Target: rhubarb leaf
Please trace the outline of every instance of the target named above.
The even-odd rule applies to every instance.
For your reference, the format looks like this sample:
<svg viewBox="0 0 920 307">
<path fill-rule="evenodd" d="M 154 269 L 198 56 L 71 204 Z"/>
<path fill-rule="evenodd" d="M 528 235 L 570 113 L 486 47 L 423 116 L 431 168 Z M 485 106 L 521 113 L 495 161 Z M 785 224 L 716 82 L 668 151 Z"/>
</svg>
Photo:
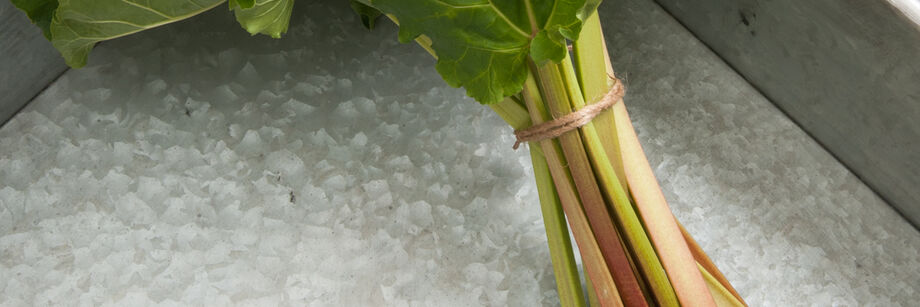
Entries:
<svg viewBox="0 0 920 307">
<path fill-rule="evenodd" d="M 235 11 L 236 18 L 240 25 L 252 35 L 261 34 L 269 35 L 274 38 L 280 38 L 288 29 L 289 21 L 291 16 L 294 0 L 234 0 L 231 6 Z M 250 8 L 245 8 L 247 4 Z"/>
<path fill-rule="evenodd" d="M 62 55 L 69 66 L 77 68 L 85 65 L 90 51 L 98 42 L 123 36 L 184 19 L 201 13 L 220 4 L 224 0 L 160 0 L 156 1 L 142 0 L 61 0 L 50 24 L 51 40 L 53 45 Z"/>
<path fill-rule="evenodd" d="M 363 0 L 369 4 L 385 13 L 394 15 L 400 24 L 399 41 L 408 42 L 423 34 L 431 39 L 432 47 L 438 56 L 436 68 L 449 85 L 465 88 L 469 96 L 484 104 L 496 103 L 506 97 L 520 92 L 527 74 L 527 62 L 530 57 L 537 63 L 550 60 L 559 62 L 567 52 L 565 39 L 576 39 L 584 20 L 596 7 L 598 0 L 375 0 Z"/>
<path fill-rule="evenodd" d="M 241 8 L 245 9 L 252 8 L 255 4 L 255 0 L 229 0 L 229 4 L 231 9 L 238 7 Z"/>
<path fill-rule="evenodd" d="M 32 22 L 38 26 L 41 30 L 46 39 L 51 40 L 52 37 L 50 29 L 50 25 L 53 18 L 55 9 L 58 7 L 58 0 L 12 0 L 12 2 L 16 7 L 25 12 Z"/>
<path fill-rule="evenodd" d="M 363 25 L 368 29 L 373 29 L 376 21 L 382 14 L 379 10 L 362 3 L 355 0 L 351 0 L 351 6 L 354 11 L 358 14 L 361 20 Z"/>
</svg>

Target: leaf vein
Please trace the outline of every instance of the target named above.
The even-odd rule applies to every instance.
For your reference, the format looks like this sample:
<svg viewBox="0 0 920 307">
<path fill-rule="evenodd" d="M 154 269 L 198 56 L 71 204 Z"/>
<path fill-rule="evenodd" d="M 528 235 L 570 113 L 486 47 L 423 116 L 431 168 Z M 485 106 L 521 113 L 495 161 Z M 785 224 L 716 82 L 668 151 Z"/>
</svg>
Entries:
<svg viewBox="0 0 920 307">
<path fill-rule="evenodd" d="M 171 19 L 176 17 L 174 17 L 164 13 L 150 7 L 146 6 L 126 0 L 122 0 L 120 1 L 124 3 L 142 9 L 160 16 L 164 18 Z"/>
<path fill-rule="evenodd" d="M 500 17 L 512 28 L 518 32 L 518 33 L 527 38 L 530 38 L 530 35 L 526 32 L 513 23 L 512 23 L 510 19 L 493 4 L 492 0 L 489 0 L 489 5 L 496 14 Z"/>
<path fill-rule="evenodd" d="M 462 5 L 464 6 L 454 5 L 446 2 L 442 0 L 433 0 L 436 2 L 440 3 L 441 5 L 456 9 L 480 8 L 482 7 L 491 6 L 491 4 L 489 3 L 485 3 L 469 5 Z"/>
</svg>

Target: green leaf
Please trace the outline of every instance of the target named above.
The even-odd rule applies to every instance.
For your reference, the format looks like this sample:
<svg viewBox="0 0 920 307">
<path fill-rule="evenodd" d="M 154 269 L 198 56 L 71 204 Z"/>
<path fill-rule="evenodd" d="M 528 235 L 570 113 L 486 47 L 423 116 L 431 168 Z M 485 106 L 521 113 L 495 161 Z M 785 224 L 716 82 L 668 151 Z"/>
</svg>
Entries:
<svg viewBox="0 0 920 307">
<path fill-rule="evenodd" d="M 231 9 L 238 7 L 245 9 L 252 8 L 255 4 L 255 0 L 229 0 L 229 4 Z"/>
<path fill-rule="evenodd" d="M 354 11 L 359 15 L 364 26 L 368 29 L 373 29 L 376 21 L 378 17 L 383 14 L 379 10 L 362 3 L 355 0 L 351 0 L 351 6 Z"/>
<path fill-rule="evenodd" d="M 123 36 L 177 21 L 199 14 L 222 3 L 225 0 L 60 0 L 50 25 L 52 44 L 62 55 L 69 66 L 77 68 L 85 65 L 90 51 L 98 42 Z"/>
<path fill-rule="evenodd" d="M 577 12 L 577 17 L 584 22 L 594 13 L 595 13 L 597 8 L 600 4 L 602 0 L 587 0 L 583 8 Z"/>
<path fill-rule="evenodd" d="M 484 104 L 492 104 L 521 91 L 527 72 L 528 57 L 538 63 L 549 60 L 560 61 L 567 51 L 565 39 L 576 39 L 582 25 L 582 19 L 592 12 L 599 0 L 370 0 L 369 4 L 385 13 L 394 15 L 400 22 L 399 41 L 407 42 L 421 35 L 429 37 L 432 42 L 432 47 L 438 56 L 437 69 L 448 84 L 466 89 L 469 96 Z"/>
<path fill-rule="evenodd" d="M 243 28 L 253 35 L 258 34 L 263 34 L 268 35 L 274 38 L 278 38 L 287 31 L 289 22 L 291 16 L 294 0 L 232 0 L 239 4 L 235 7 L 231 4 L 235 11 L 237 20 Z M 243 2 L 250 2 L 253 4 L 248 8 L 244 8 Z"/>
<path fill-rule="evenodd" d="M 559 38 L 554 38 L 549 35 L 550 32 L 545 30 L 537 33 L 531 44 L 531 56 L 534 61 L 539 64 L 551 60 L 557 62 L 561 61 L 564 58 L 567 51 L 567 47 L 565 43 L 565 39 Z"/>
<path fill-rule="evenodd" d="M 25 12 L 32 22 L 38 26 L 42 31 L 44 36 L 50 41 L 52 37 L 50 27 L 51 22 L 54 16 L 54 12 L 58 5 L 58 0 L 12 0 L 13 5 Z"/>
<path fill-rule="evenodd" d="M 543 52 L 553 56 L 548 58 L 534 58 L 535 62 L 540 63 L 546 60 L 551 60 L 555 62 L 561 61 L 564 56 L 568 51 L 565 39 L 576 40 L 583 24 L 584 18 L 588 16 L 580 13 L 587 9 L 593 11 L 600 0 L 557 0 L 554 7 L 555 8 L 547 21 L 541 32 L 545 32 L 548 40 L 552 41 L 552 44 L 540 44 L 545 47 L 555 49 Z M 594 9 L 589 7 L 594 5 Z"/>
</svg>

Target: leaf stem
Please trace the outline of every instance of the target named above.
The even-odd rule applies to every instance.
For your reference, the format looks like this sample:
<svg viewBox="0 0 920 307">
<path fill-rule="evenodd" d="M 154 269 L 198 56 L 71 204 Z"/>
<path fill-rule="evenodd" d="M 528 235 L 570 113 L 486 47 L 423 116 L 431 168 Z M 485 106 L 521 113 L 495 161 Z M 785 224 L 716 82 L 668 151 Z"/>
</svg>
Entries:
<svg viewBox="0 0 920 307">
<path fill-rule="evenodd" d="M 714 301 L 686 243 L 683 238 L 645 156 L 623 103 L 617 103 L 613 108 L 621 152 L 629 189 L 634 200 L 638 211 L 666 270 L 675 292 L 682 306 L 716 306 Z M 612 68 L 608 61 L 608 70 L 612 75 Z"/>
<path fill-rule="evenodd" d="M 586 150 L 595 174 L 599 181 L 601 189 L 613 211 L 612 217 L 617 221 L 629 247 L 634 256 L 634 260 L 642 276 L 647 280 L 656 302 L 661 306 L 679 306 L 679 303 L 666 273 L 659 260 L 658 255 L 654 249 L 642 224 L 634 209 L 627 193 L 615 171 L 598 133 L 597 125 L 592 121 L 580 128 Z M 571 103 L 570 109 L 580 109 L 586 106 L 577 82 L 572 64 L 567 56 L 558 66 L 561 71 Z M 609 79 L 605 74 L 604 79 Z"/>
<path fill-rule="evenodd" d="M 540 199 L 541 208 L 544 219 L 551 255 L 561 306 L 585 306 L 584 298 L 579 275 L 572 248 L 565 216 L 544 155 L 540 146 L 534 146 L 530 151 L 532 161 Z"/>
<path fill-rule="evenodd" d="M 569 236 L 569 230 L 566 224 L 566 219 L 541 146 L 532 146 L 530 151 L 540 202 L 556 283 L 561 305 L 565 307 L 571 306 L 576 307 L 586 306 L 572 246 Z M 501 102 L 491 105 L 492 109 L 511 126 L 517 130 L 531 126 L 531 121 L 525 108 L 511 98 L 507 98 Z"/>
<path fill-rule="evenodd" d="M 716 282 L 726 291 L 736 298 L 737 302 L 743 306 L 747 306 L 740 294 L 736 291 L 719 269 L 715 265 L 712 261 L 699 245 L 686 230 L 682 224 L 678 221 L 676 221 L 684 238 L 688 244 L 695 260 L 698 264 L 705 279 L 710 283 L 710 279 L 705 275 L 707 274 L 711 275 Z M 710 290 L 717 286 L 710 285 Z"/>
<path fill-rule="evenodd" d="M 603 253 L 604 258 L 610 268 L 624 302 L 628 306 L 646 306 L 647 302 L 636 277 L 630 266 L 627 254 L 600 189 L 582 140 L 579 131 L 573 130 L 562 135 L 557 138 L 566 159 L 571 176 L 596 239 Z M 570 88 L 566 85 L 561 66 L 551 62 L 535 66 L 536 74 L 539 78 L 540 91 L 552 118 L 558 118 L 572 112 L 569 94 Z M 531 112 L 531 117 L 535 124 L 549 119 L 542 114 L 535 114 L 534 109 L 539 107 L 528 104 L 528 108 Z"/>
<path fill-rule="evenodd" d="M 597 296 L 602 306 L 623 306 L 623 301 L 618 290 L 620 283 L 614 283 L 613 272 L 606 261 L 600 245 L 595 236 L 580 197 L 576 190 L 572 175 L 567 167 L 568 163 L 557 141 L 553 140 L 544 140 L 530 146 L 539 145 L 544 153 L 548 166 L 573 235 L 580 250 L 586 274 L 593 281 Z M 532 73 L 529 73 L 525 82 L 522 95 L 534 125 L 548 120 L 549 116 L 544 104 L 543 96 Z M 628 262 L 625 264 L 628 272 Z M 619 263 L 620 268 L 624 267 Z"/>
</svg>

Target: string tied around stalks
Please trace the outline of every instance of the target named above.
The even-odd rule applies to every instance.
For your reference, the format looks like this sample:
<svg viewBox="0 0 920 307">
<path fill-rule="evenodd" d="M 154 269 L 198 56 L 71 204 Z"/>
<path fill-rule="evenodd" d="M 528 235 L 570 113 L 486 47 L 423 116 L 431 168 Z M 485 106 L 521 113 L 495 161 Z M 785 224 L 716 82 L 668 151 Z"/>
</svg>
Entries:
<svg viewBox="0 0 920 307">
<path fill-rule="evenodd" d="M 517 149 L 521 143 L 557 138 L 565 133 L 584 126 L 603 111 L 613 106 L 625 96 L 625 88 L 620 80 L 611 76 L 615 83 L 605 95 L 595 103 L 586 105 L 585 107 L 561 117 L 523 129 L 513 131 L 516 139 L 513 149 Z"/>
</svg>

